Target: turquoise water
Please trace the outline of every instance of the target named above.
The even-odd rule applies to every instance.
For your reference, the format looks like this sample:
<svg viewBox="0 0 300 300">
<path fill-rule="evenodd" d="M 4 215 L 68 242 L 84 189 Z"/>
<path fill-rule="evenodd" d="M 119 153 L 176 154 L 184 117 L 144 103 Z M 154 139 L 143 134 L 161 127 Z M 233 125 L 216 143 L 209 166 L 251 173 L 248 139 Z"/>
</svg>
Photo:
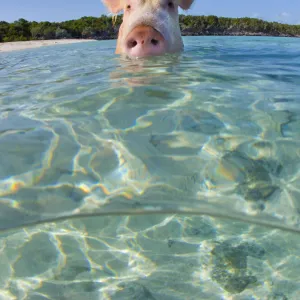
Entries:
<svg viewBox="0 0 300 300">
<path fill-rule="evenodd" d="M 254 37 L 184 37 L 185 53 L 140 60 L 130 60 L 114 55 L 115 40 L 56 46 L 0 54 L 0 272 L 0 299 L 144 299 L 148 300 L 211 299 L 300 299 L 300 139 L 300 44 L 298 39 Z"/>
</svg>

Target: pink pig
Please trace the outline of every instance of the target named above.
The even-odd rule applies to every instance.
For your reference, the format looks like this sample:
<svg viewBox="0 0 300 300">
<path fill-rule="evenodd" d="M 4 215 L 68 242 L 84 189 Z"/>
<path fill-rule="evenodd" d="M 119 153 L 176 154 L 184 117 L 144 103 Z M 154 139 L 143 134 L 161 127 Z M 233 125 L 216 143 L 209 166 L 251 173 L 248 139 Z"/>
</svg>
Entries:
<svg viewBox="0 0 300 300">
<path fill-rule="evenodd" d="M 159 55 L 166 53 L 175 53 L 183 50 L 183 43 L 179 25 L 178 6 L 185 10 L 190 8 L 194 0 L 102 0 L 111 13 L 117 14 L 123 10 L 123 22 L 120 27 L 117 41 L 116 54 L 125 54 L 131 57 L 141 57 Z"/>
</svg>

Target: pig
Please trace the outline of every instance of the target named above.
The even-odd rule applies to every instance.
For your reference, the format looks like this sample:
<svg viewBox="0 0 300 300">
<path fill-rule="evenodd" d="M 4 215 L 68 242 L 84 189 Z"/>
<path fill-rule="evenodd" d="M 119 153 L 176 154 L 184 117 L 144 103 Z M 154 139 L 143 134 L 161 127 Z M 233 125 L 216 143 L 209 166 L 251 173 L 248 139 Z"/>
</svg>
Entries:
<svg viewBox="0 0 300 300">
<path fill-rule="evenodd" d="M 149 56 L 162 55 L 166 53 L 176 53 L 181 52 L 184 48 L 179 23 L 178 7 L 185 10 L 190 8 L 194 0 L 102 0 L 103 3 L 111 13 L 116 14 L 123 11 L 123 21 L 119 30 L 115 54 L 124 54 L 130 57 L 145 57 Z"/>
</svg>

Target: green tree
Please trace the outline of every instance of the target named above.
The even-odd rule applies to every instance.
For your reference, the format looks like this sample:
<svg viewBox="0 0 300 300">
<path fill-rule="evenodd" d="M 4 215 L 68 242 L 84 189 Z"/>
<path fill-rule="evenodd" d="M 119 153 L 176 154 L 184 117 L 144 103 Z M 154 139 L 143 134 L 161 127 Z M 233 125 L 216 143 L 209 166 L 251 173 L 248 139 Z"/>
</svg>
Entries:
<svg viewBox="0 0 300 300">
<path fill-rule="evenodd" d="M 58 39 L 66 39 L 71 37 L 71 36 L 66 29 L 65 29 L 58 27 L 55 32 L 55 37 Z"/>
<path fill-rule="evenodd" d="M 30 22 L 24 19 L 20 19 L 12 23 L 0 22 L 0 42 L 36 39 L 73 38 L 85 38 L 108 39 L 117 38 L 118 30 L 122 22 L 123 15 L 118 16 L 115 25 L 111 17 L 103 15 L 99 18 L 85 16 L 76 20 L 70 20 L 58 23 L 52 22 Z M 226 18 L 214 16 L 201 16 L 179 15 L 180 27 L 183 35 L 239 35 L 256 34 L 275 35 L 300 36 L 300 26 L 283 24 L 276 22 L 267 22 L 262 20 L 251 18 Z"/>
<path fill-rule="evenodd" d="M 52 26 L 50 27 L 46 27 L 43 31 L 43 39 L 54 39 L 56 35 L 56 27 Z"/>
<path fill-rule="evenodd" d="M 6 37 L 9 27 L 9 23 L 4 21 L 0 21 L 0 42 L 3 42 L 5 37 Z"/>
<path fill-rule="evenodd" d="M 98 35 L 97 34 L 96 30 L 91 27 L 85 27 L 82 32 L 82 38 L 90 39 L 92 38 L 94 38 Z"/>
</svg>

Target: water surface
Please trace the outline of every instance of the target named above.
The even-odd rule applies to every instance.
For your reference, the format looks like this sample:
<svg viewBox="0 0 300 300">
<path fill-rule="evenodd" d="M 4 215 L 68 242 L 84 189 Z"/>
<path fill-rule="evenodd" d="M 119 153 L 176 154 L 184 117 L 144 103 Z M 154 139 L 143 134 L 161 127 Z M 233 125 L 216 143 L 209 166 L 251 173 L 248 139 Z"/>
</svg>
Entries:
<svg viewBox="0 0 300 300">
<path fill-rule="evenodd" d="M 300 299 L 300 235 L 300 173 L 300 133 L 300 45 L 298 39 L 254 37 L 185 37 L 185 53 L 141 60 L 129 60 L 114 55 L 115 40 L 57 46 L 0 54 L 0 218 L 1 240 L 0 299 L 266 299 Z M 83 217 L 67 219 L 79 215 Z"/>
</svg>

